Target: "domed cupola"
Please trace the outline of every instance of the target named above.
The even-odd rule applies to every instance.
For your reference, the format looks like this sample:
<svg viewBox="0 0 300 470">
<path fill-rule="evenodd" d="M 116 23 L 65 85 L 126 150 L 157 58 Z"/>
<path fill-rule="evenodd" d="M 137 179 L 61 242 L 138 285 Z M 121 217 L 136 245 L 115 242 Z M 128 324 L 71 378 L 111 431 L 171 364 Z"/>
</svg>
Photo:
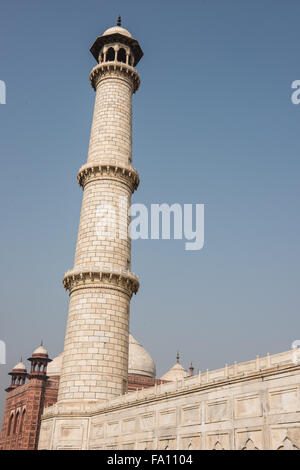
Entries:
<svg viewBox="0 0 300 470">
<path fill-rule="evenodd" d="M 30 380 L 32 378 L 46 378 L 47 366 L 48 363 L 52 361 L 49 357 L 48 354 L 47 350 L 44 348 L 42 342 L 41 345 L 36 349 L 34 351 L 31 357 L 27 359 L 31 362 L 31 368 L 29 376 Z"/>
<path fill-rule="evenodd" d="M 134 68 L 143 56 L 143 52 L 137 40 L 132 37 L 131 33 L 121 26 L 121 18 L 119 15 L 117 25 L 108 29 L 99 37 L 95 41 L 90 50 L 95 59 L 99 64 L 112 62 L 117 63 L 123 63 Z"/>
<path fill-rule="evenodd" d="M 171 381 L 175 381 L 186 377 L 190 374 L 183 367 L 180 363 L 180 358 L 179 353 L 177 353 L 175 365 L 167 372 L 161 377 L 162 380 Z"/>
<path fill-rule="evenodd" d="M 129 374 L 138 375 L 155 378 L 156 376 L 156 367 L 154 362 L 151 356 L 137 340 L 130 334 L 129 337 L 129 363 L 128 372 Z"/>
<path fill-rule="evenodd" d="M 10 387 L 6 389 L 6 391 L 10 391 L 20 386 L 25 384 L 26 379 L 27 375 L 27 372 L 25 364 L 23 363 L 21 358 L 19 363 L 15 365 L 13 369 L 9 374 L 12 378 Z"/>
</svg>

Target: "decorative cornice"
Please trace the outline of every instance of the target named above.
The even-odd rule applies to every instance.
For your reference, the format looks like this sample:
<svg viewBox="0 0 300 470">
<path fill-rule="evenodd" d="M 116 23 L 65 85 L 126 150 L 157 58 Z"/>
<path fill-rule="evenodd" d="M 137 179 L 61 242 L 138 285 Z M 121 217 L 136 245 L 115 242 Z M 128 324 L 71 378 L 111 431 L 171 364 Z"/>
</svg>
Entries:
<svg viewBox="0 0 300 470">
<path fill-rule="evenodd" d="M 132 295 L 137 293 L 139 286 L 139 281 L 136 275 L 128 271 L 109 271 L 90 269 L 86 268 L 81 270 L 72 270 L 67 272 L 64 277 L 63 282 L 64 288 L 69 291 L 70 294 L 76 290 L 86 288 L 92 288 L 99 287 L 109 289 L 114 289 L 119 290 L 131 297 Z"/>
<path fill-rule="evenodd" d="M 93 68 L 90 74 L 90 82 L 92 87 L 96 90 L 98 84 L 101 79 L 105 79 L 118 76 L 126 79 L 131 83 L 132 87 L 132 92 L 135 93 L 139 87 L 140 83 L 140 79 L 137 71 L 131 66 L 121 62 L 113 61 L 115 62 L 107 62 L 99 64 Z"/>
<path fill-rule="evenodd" d="M 81 167 L 78 174 L 77 178 L 79 185 L 84 189 L 85 185 L 91 181 L 102 179 L 112 179 L 120 181 L 128 186 L 132 193 L 136 190 L 139 184 L 139 177 L 138 173 L 136 169 L 132 167 L 123 167 L 118 165 L 110 164 L 86 164 Z"/>
</svg>

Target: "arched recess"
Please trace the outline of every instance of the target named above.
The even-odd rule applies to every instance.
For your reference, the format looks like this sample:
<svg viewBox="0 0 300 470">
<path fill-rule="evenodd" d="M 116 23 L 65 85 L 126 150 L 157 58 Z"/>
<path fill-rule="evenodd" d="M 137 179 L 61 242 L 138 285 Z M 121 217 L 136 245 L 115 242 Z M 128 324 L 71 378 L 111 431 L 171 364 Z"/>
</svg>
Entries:
<svg viewBox="0 0 300 470">
<path fill-rule="evenodd" d="M 18 430 L 19 421 L 20 415 L 20 411 L 17 411 L 15 418 L 14 425 L 13 434 L 17 434 Z"/>
<path fill-rule="evenodd" d="M 9 420 L 8 427 L 7 435 L 10 436 L 12 431 L 12 425 L 14 417 L 14 413 L 11 413 Z"/>
<path fill-rule="evenodd" d="M 244 450 L 259 450 L 255 445 L 253 441 L 249 438 L 246 442 L 243 448 L 241 449 Z"/>
<path fill-rule="evenodd" d="M 106 56 L 106 61 L 114 61 L 115 59 L 115 52 L 114 48 L 110 47 L 107 51 Z"/>
<path fill-rule="evenodd" d="M 117 60 L 120 62 L 126 63 L 126 52 L 124 48 L 120 48 L 117 55 Z"/>
<path fill-rule="evenodd" d="M 22 413 L 19 432 L 21 434 L 23 431 L 24 424 L 26 413 L 26 408 L 25 408 Z"/>
<path fill-rule="evenodd" d="M 214 446 L 213 450 L 224 450 L 224 449 L 220 443 L 221 442 L 217 441 L 216 442 Z"/>
<path fill-rule="evenodd" d="M 282 445 L 279 446 L 277 450 L 299 450 L 299 449 L 287 436 L 283 441 Z"/>
</svg>

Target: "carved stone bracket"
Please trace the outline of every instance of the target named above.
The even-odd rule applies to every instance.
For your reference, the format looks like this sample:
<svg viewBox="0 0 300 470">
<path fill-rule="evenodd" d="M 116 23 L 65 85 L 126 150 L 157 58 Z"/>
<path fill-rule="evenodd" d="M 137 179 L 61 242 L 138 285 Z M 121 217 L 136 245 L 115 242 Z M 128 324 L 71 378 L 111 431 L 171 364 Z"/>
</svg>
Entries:
<svg viewBox="0 0 300 470">
<path fill-rule="evenodd" d="M 140 83 L 140 79 L 137 71 L 131 66 L 121 62 L 107 62 L 99 64 L 93 68 L 90 74 L 90 82 L 92 87 L 96 90 L 98 82 L 102 79 L 108 78 L 112 76 L 118 76 L 121 78 L 129 80 L 132 86 L 132 92 L 134 93 L 138 90 Z"/>
<path fill-rule="evenodd" d="M 87 183 L 91 181 L 104 178 L 118 180 L 124 183 L 128 186 L 132 193 L 136 190 L 139 184 L 139 177 L 138 173 L 136 169 L 131 167 L 122 167 L 117 165 L 111 164 L 84 164 L 80 169 L 77 178 L 79 184 L 83 189 Z"/>
<path fill-rule="evenodd" d="M 63 282 L 64 288 L 69 291 L 70 295 L 74 291 L 78 289 L 99 287 L 104 288 L 120 290 L 130 296 L 137 293 L 139 286 L 139 281 L 136 275 L 128 271 L 98 271 L 94 269 L 85 269 L 83 270 L 72 270 L 67 272 L 64 277 Z"/>
</svg>

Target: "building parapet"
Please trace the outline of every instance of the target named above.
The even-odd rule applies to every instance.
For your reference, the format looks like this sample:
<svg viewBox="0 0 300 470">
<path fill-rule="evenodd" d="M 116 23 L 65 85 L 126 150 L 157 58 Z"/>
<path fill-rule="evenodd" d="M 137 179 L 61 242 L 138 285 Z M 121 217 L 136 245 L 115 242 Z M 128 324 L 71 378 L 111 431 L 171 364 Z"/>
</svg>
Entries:
<svg viewBox="0 0 300 470">
<path fill-rule="evenodd" d="M 300 370 L 300 348 L 296 348 L 282 353 L 272 355 L 268 354 L 264 357 L 258 357 L 254 360 L 240 363 L 235 363 L 230 366 L 227 365 L 223 368 L 204 372 L 178 380 L 174 382 L 162 383 L 149 388 L 139 390 L 127 393 L 101 403 L 86 403 L 80 402 L 57 404 L 44 410 L 43 419 L 61 415 L 76 416 L 90 416 L 96 414 L 106 413 L 115 409 L 125 407 L 136 406 L 145 402 L 159 400 L 179 394 L 190 393 L 215 387 L 227 385 L 231 383 L 265 377 L 294 370 Z"/>
</svg>

